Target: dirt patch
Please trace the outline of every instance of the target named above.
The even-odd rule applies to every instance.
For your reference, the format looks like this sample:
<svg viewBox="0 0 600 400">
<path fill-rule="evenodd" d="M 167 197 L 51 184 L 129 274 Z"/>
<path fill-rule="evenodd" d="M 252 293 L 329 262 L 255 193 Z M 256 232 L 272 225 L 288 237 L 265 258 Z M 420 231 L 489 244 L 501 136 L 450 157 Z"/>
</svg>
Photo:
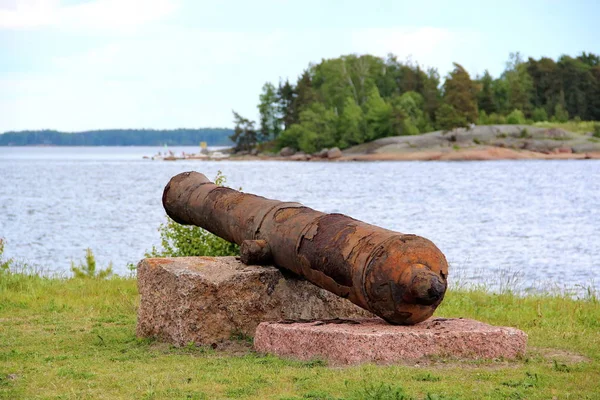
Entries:
<svg viewBox="0 0 600 400">
<path fill-rule="evenodd" d="M 548 348 L 531 348 L 529 353 L 538 354 L 548 360 L 563 363 L 569 364 L 573 364 L 592 361 L 591 359 L 581 354 L 560 349 Z"/>
<path fill-rule="evenodd" d="M 252 341 L 250 340 L 245 340 L 227 340 L 212 344 L 211 347 L 215 350 L 226 355 L 231 356 L 242 356 L 253 352 Z"/>
</svg>

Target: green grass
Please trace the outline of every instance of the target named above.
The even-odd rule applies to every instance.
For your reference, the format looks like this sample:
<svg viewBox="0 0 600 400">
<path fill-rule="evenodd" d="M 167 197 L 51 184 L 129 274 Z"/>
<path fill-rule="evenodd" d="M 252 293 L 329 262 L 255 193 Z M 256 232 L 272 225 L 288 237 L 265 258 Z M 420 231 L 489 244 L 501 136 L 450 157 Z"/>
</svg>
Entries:
<svg viewBox="0 0 600 400">
<path fill-rule="evenodd" d="M 537 122 L 533 124 L 533 126 L 543 128 L 557 128 L 562 129 L 569 132 L 577 133 L 581 134 L 589 132 L 594 132 L 595 124 L 599 124 L 600 122 L 596 121 L 569 121 L 564 123 L 556 122 L 551 122 L 546 121 L 542 122 Z"/>
<path fill-rule="evenodd" d="M 179 348 L 136 337 L 135 328 L 138 297 L 135 279 L 115 277 L 107 280 L 83 279 L 55 279 L 0 272 L 0 398 L 13 399 L 382 399 L 585 399 L 598 399 L 600 376 L 600 304 L 594 296 L 581 300 L 549 295 L 521 297 L 508 293 L 494 295 L 478 289 L 450 291 L 436 316 L 476 318 L 488 323 L 518 327 L 529 334 L 529 352 L 517 361 L 492 360 L 472 362 L 433 358 L 416 364 L 382 367 L 371 365 L 347 368 L 329 368 L 322 361 L 298 362 L 253 353 L 243 337 L 236 352 L 223 352 L 207 347 L 188 346 Z"/>
</svg>

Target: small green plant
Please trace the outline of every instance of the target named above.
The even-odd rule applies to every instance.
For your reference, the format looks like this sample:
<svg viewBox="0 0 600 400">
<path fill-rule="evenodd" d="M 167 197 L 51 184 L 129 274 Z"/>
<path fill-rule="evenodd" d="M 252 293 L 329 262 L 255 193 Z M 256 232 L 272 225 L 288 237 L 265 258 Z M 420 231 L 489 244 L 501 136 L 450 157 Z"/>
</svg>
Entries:
<svg viewBox="0 0 600 400">
<path fill-rule="evenodd" d="M 452 146 L 453 149 L 457 151 L 461 149 L 461 148 L 460 146 L 455 144 L 455 145 Z"/>
<path fill-rule="evenodd" d="M 414 379 L 418 381 L 431 382 L 437 382 L 441 380 L 442 379 L 438 376 L 430 374 L 429 372 L 425 374 L 420 374 L 415 376 Z"/>
<path fill-rule="evenodd" d="M 598 138 L 600 138 L 600 123 L 595 123 L 593 129 L 594 127 L 593 136 L 593 137 Z"/>
<path fill-rule="evenodd" d="M 559 122 L 564 123 L 568 122 L 569 118 L 569 113 L 562 104 L 559 103 L 555 105 L 554 114 L 552 118 L 552 120 Z"/>
<path fill-rule="evenodd" d="M 5 243 L 3 238 L 0 238 L 0 273 L 6 272 L 9 271 L 10 266 L 12 263 L 12 259 L 4 259 L 3 256 L 4 251 Z"/>
<path fill-rule="evenodd" d="M 526 371 L 524 379 L 520 380 L 513 380 L 505 381 L 501 382 L 501 385 L 514 388 L 529 388 L 536 387 L 539 383 L 539 378 L 538 374 L 533 374 Z"/>
<path fill-rule="evenodd" d="M 527 128 L 524 128 L 520 131 L 519 138 L 531 138 L 532 136 L 529 132 Z"/>
<path fill-rule="evenodd" d="M 129 270 L 131 275 L 135 275 L 137 271 L 137 265 L 133 263 L 130 262 L 129 264 L 128 262 L 126 266 L 128 270 Z"/>
<path fill-rule="evenodd" d="M 74 278 L 82 278 L 105 279 L 113 274 L 112 267 L 112 263 L 109 263 L 109 266 L 105 269 L 101 269 L 96 272 L 96 262 L 95 257 L 91 249 L 86 249 L 85 263 L 81 263 L 77 267 L 74 262 L 71 262 L 71 270 L 74 274 Z"/>
<path fill-rule="evenodd" d="M 501 125 L 506 123 L 506 117 L 503 116 L 503 115 L 495 113 L 491 113 L 489 116 L 489 124 L 492 125 Z"/>
<path fill-rule="evenodd" d="M 556 360 L 553 360 L 553 368 L 555 371 L 562 372 L 570 372 L 570 370 L 569 366 L 564 363 L 560 363 Z"/>
<path fill-rule="evenodd" d="M 516 109 L 507 115 L 506 119 L 506 123 L 514 125 L 518 124 L 522 124 L 526 123 L 526 120 L 524 115 L 522 111 L 518 109 Z"/>
<path fill-rule="evenodd" d="M 535 108 L 532 114 L 532 118 L 534 122 L 540 122 L 547 121 L 548 119 L 548 115 L 546 109 L 541 107 Z"/>
<path fill-rule="evenodd" d="M 233 341 L 244 342 L 250 344 L 254 343 L 253 342 L 253 338 L 250 336 L 240 331 L 235 331 L 230 334 L 230 340 Z"/>
<path fill-rule="evenodd" d="M 167 216 L 167 222 L 160 225 L 159 229 L 161 240 L 161 248 L 154 247 L 144 255 L 147 257 L 174 257 L 197 256 L 234 256 L 239 254 L 239 246 L 234 243 L 231 243 L 219 237 L 200 227 L 188 225 L 180 225 Z M 220 186 L 225 186 L 226 178 L 219 170 L 213 182 Z"/>
<path fill-rule="evenodd" d="M 496 135 L 496 138 L 503 139 L 503 138 L 507 138 L 509 136 L 505 133 L 500 133 Z"/>
<path fill-rule="evenodd" d="M 473 138 L 473 142 L 478 145 L 480 145 L 483 143 L 477 138 Z"/>
<path fill-rule="evenodd" d="M 372 384 L 367 384 L 355 393 L 355 398 L 363 400 L 369 399 L 370 400 L 407 400 L 411 398 L 406 395 L 404 389 L 401 387 L 395 387 L 384 383 L 378 384 Z"/>
</svg>

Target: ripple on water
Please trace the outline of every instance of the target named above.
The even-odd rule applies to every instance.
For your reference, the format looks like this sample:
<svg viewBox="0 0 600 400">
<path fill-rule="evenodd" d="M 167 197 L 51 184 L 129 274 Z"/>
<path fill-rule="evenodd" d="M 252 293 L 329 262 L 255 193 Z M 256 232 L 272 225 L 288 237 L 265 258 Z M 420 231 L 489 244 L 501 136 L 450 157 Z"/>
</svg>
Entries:
<svg viewBox="0 0 600 400">
<path fill-rule="evenodd" d="M 78 149 L 0 148 L 0 235 L 7 239 L 6 255 L 41 265 L 53 271 L 68 272 L 71 260 L 83 259 L 85 248 L 92 248 L 101 267 L 113 260 L 115 272 L 127 274 L 126 264 L 141 259 L 145 250 L 160 243 L 157 229 L 165 215 L 161 202 L 162 189 L 171 176 L 187 170 L 197 170 L 213 178 L 219 169 L 227 176 L 229 185 L 251 193 L 287 201 L 297 201 L 326 212 L 340 212 L 361 220 L 402 232 L 419 234 L 432 240 L 447 256 L 451 264 L 451 274 L 469 281 L 495 285 L 499 278 L 498 270 L 517 271 L 525 288 L 550 280 L 562 285 L 600 285 L 600 210 L 600 161 L 383 162 L 363 163 L 221 162 L 201 162 L 187 161 L 171 163 L 141 161 L 141 155 L 155 153 L 157 149 L 116 148 L 85 149 L 84 154 L 95 161 L 76 156 Z"/>
</svg>

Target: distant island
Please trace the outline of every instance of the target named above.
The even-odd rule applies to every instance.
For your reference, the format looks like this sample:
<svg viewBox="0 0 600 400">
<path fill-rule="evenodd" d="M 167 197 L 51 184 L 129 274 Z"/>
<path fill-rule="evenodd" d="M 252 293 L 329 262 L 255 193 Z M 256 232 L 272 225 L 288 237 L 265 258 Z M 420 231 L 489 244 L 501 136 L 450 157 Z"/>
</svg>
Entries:
<svg viewBox="0 0 600 400">
<path fill-rule="evenodd" d="M 118 129 L 83 131 L 70 133 L 51 130 L 25 131 L 11 131 L 0 134 L 0 146 L 161 146 L 165 145 L 176 146 L 198 146 L 200 142 L 205 142 L 210 146 L 230 146 L 234 143 L 229 138 L 235 131 L 225 128 L 209 128 L 189 129 L 184 128 L 169 130 L 141 129 Z"/>
<path fill-rule="evenodd" d="M 400 153 L 414 153 L 417 149 L 437 152 L 436 146 L 464 156 L 465 147 L 493 145 L 540 153 L 557 150 L 581 154 L 598 151 L 600 136 L 600 55 L 584 52 L 576 56 L 563 55 L 555 59 L 545 57 L 524 59 L 519 53 L 511 53 L 502 73 L 494 78 L 487 70 L 482 74 L 472 77 L 464 67 L 457 62 L 443 79 L 435 68 L 429 68 L 409 59 L 402 63 L 393 53 L 384 58 L 366 54 L 351 54 L 309 63 L 295 82 L 288 79 L 265 83 L 258 97 L 258 121 L 253 120 L 234 112 L 235 150 L 238 154 L 281 151 L 284 147 L 300 153 L 293 156 L 299 158 L 336 147 L 346 154 L 379 149 L 379 144 L 398 141 L 395 145 L 376 151 L 386 153 L 394 147 L 393 159 L 409 157 Z M 468 134 L 442 134 L 455 129 L 466 129 Z M 471 130 L 475 126 L 494 126 L 476 133 Z M 402 141 L 388 138 L 405 137 Z M 506 125 L 519 126 L 511 130 Z M 545 158 L 558 156 L 545 154 Z M 433 132 L 438 134 L 420 137 Z"/>
</svg>

